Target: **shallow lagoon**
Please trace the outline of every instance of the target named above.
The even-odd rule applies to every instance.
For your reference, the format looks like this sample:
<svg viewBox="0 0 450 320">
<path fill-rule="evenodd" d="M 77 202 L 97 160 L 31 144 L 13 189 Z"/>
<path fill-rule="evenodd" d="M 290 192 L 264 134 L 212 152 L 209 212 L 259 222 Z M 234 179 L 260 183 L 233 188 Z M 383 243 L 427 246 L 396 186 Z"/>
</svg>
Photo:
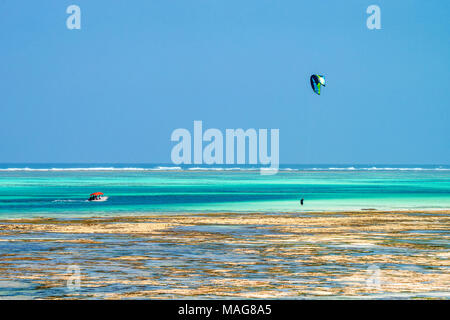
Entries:
<svg viewBox="0 0 450 320">
<path fill-rule="evenodd" d="M 419 209 L 450 209 L 450 171 L 442 169 L 437 170 L 416 170 L 370 171 L 366 170 L 310 171 L 284 171 L 272 176 L 261 176 L 258 171 L 114 171 L 0 171 L 0 217 L 29 217 L 34 216 L 71 217 L 135 215 L 147 215 L 155 213 L 244 212 L 306 212 L 375 209 L 380 210 Z M 104 203 L 93 203 L 86 201 L 88 195 L 95 191 L 102 191 L 110 198 Z M 300 198 L 305 198 L 305 205 L 300 207 Z"/>
<path fill-rule="evenodd" d="M 0 171 L 0 298 L 31 298 L 62 299 L 85 298 L 324 298 L 361 297 L 384 298 L 448 298 L 450 289 L 450 172 L 446 170 L 330 170 L 283 171 L 274 176 L 262 176 L 256 171 L 173 171 L 125 170 L 45 171 Z M 85 199 L 92 191 L 102 191 L 111 198 L 105 203 L 90 203 Z M 68 285 L 73 274 L 67 271 L 71 265 L 80 269 L 80 287 L 73 290 Z M 305 206 L 298 205 L 300 197 L 305 198 Z"/>
</svg>

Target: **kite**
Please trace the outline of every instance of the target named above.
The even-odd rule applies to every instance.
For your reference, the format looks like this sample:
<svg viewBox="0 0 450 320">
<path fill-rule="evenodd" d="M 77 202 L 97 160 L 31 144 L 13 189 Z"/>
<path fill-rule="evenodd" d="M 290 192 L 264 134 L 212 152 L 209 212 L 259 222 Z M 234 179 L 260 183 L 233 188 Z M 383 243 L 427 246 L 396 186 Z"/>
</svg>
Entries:
<svg viewBox="0 0 450 320">
<path fill-rule="evenodd" d="M 311 86 L 313 90 L 316 94 L 320 95 L 321 91 L 321 87 L 324 86 L 325 88 L 325 79 L 323 75 L 319 75 L 313 74 L 315 75 L 311 75 L 310 80 Z"/>
</svg>

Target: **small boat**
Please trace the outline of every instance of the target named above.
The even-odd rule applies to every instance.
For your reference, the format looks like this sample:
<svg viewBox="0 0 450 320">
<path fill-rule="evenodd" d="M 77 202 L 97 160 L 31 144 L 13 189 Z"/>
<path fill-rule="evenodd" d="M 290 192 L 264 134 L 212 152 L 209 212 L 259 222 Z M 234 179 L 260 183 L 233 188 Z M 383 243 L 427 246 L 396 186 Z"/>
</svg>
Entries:
<svg viewBox="0 0 450 320">
<path fill-rule="evenodd" d="M 108 197 L 104 196 L 105 195 L 101 192 L 97 192 L 90 194 L 88 201 L 97 202 L 102 202 L 107 201 Z"/>
</svg>

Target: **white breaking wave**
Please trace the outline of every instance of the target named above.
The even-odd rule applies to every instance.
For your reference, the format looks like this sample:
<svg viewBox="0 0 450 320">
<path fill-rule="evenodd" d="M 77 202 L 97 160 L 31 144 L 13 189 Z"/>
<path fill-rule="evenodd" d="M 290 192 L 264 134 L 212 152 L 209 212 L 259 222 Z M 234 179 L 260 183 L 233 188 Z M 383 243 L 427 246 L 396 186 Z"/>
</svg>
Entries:
<svg viewBox="0 0 450 320">
<path fill-rule="evenodd" d="M 156 171 L 159 170 L 163 171 L 172 170 L 182 170 L 182 168 L 180 167 L 166 167 L 158 166 L 160 167 L 149 169 L 146 170 Z"/>
<path fill-rule="evenodd" d="M 191 168 L 187 168 L 187 170 L 194 171 L 253 171 L 260 170 L 260 168 L 244 168 L 236 167 L 232 168 L 214 167 L 193 167 Z"/>
<path fill-rule="evenodd" d="M 182 167 L 164 167 L 148 168 L 128 167 L 124 168 L 110 167 L 101 167 L 79 168 L 31 168 L 25 167 L 27 168 L 8 168 L 0 169 L 0 172 L 15 171 L 47 172 L 52 171 L 58 172 L 61 171 L 157 171 L 178 170 L 182 170 Z"/>
<path fill-rule="evenodd" d="M 195 167 L 183 168 L 179 166 L 157 166 L 152 168 L 132 167 L 89 167 L 59 168 L 31 168 L 27 167 L 21 168 L 0 168 L 0 172 L 19 172 L 23 171 L 36 172 L 58 172 L 71 171 L 75 172 L 86 171 L 252 171 L 270 169 L 265 167 L 252 167 L 248 168 L 234 167 Z M 362 167 L 358 168 L 353 166 L 347 167 L 331 167 L 293 168 L 289 167 L 285 168 L 279 168 L 278 171 L 338 171 L 450 171 L 450 168 L 434 167 L 436 168 L 430 167 L 425 168 L 421 167 Z"/>
<path fill-rule="evenodd" d="M 307 170 L 318 171 L 450 171 L 450 168 L 423 168 L 417 167 L 413 168 L 403 167 L 364 167 L 360 168 L 350 167 L 331 167 L 327 168 L 320 168 L 302 169 L 300 170 L 309 171 Z M 279 169 L 282 170 L 284 169 Z"/>
<path fill-rule="evenodd" d="M 12 168 L 0 169 L 0 171 L 35 171 L 40 172 L 40 171 L 44 172 L 53 171 L 119 171 L 128 171 L 143 170 L 147 170 L 143 168 L 125 168 L 103 167 L 81 168 L 31 168 L 25 167 L 27 168 Z"/>
<path fill-rule="evenodd" d="M 186 170 L 195 171 L 202 171 L 200 170 L 207 171 L 222 171 L 225 169 L 223 168 L 211 168 L 199 167 L 195 167 L 193 168 L 189 168 Z"/>
</svg>

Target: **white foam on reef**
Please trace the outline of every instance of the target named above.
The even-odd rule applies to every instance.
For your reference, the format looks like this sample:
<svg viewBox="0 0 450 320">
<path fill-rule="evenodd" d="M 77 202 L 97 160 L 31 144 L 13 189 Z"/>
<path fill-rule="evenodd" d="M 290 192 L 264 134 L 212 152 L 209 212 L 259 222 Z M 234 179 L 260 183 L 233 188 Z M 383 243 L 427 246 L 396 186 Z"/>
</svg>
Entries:
<svg viewBox="0 0 450 320">
<path fill-rule="evenodd" d="M 125 168 L 103 167 L 81 168 L 31 168 L 25 167 L 27 168 L 12 168 L 0 169 L 0 171 L 33 171 L 40 172 L 59 171 L 128 171 L 145 170 L 147 169 L 142 168 Z"/>
<path fill-rule="evenodd" d="M 236 167 L 232 168 L 214 167 L 193 167 L 191 168 L 187 168 L 187 170 L 194 171 L 253 171 L 260 170 L 260 168 L 244 168 Z"/>
<path fill-rule="evenodd" d="M 301 169 L 299 170 L 306 171 L 310 170 L 313 171 L 450 171 L 450 168 L 432 168 L 410 167 L 366 167 L 356 168 L 352 166 L 353 167 L 338 167 L 318 168 L 316 167 L 308 169 Z M 284 170 L 281 167 L 280 171 Z"/>
<path fill-rule="evenodd" d="M 56 172 L 73 171 L 77 172 L 84 171 L 254 171 L 266 168 L 252 167 L 247 168 L 235 167 L 193 167 L 183 168 L 179 166 L 157 166 L 152 168 L 132 167 L 84 167 L 62 168 L 32 168 L 28 167 L 20 168 L 0 168 L 0 172 Z M 278 171 L 285 172 L 293 171 L 297 172 L 298 171 L 450 171 L 450 168 L 434 167 L 378 167 L 374 166 L 370 167 L 360 167 L 351 166 L 347 167 L 311 167 L 293 168 L 289 167 L 283 168 L 279 168 Z"/>
<path fill-rule="evenodd" d="M 162 170 L 160 171 L 175 170 L 182 170 L 182 168 L 180 167 L 167 167 L 159 166 L 155 168 L 147 169 L 148 170 L 155 171 Z"/>
<path fill-rule="evenodd" d="M 149 168 L 127 167 L 123 168 L 113 167 L 101 167 L 79 168 L 31 168 L 25 167 L 27 168 L 10 168 L 0 169 L 0 172 L 15 171 L 48 172 L 53 171 L 57 172 L 64 171 L 157 171 L 178 170 L 182 170 L 182 167 L 163 167 Z"/>
</svg>

